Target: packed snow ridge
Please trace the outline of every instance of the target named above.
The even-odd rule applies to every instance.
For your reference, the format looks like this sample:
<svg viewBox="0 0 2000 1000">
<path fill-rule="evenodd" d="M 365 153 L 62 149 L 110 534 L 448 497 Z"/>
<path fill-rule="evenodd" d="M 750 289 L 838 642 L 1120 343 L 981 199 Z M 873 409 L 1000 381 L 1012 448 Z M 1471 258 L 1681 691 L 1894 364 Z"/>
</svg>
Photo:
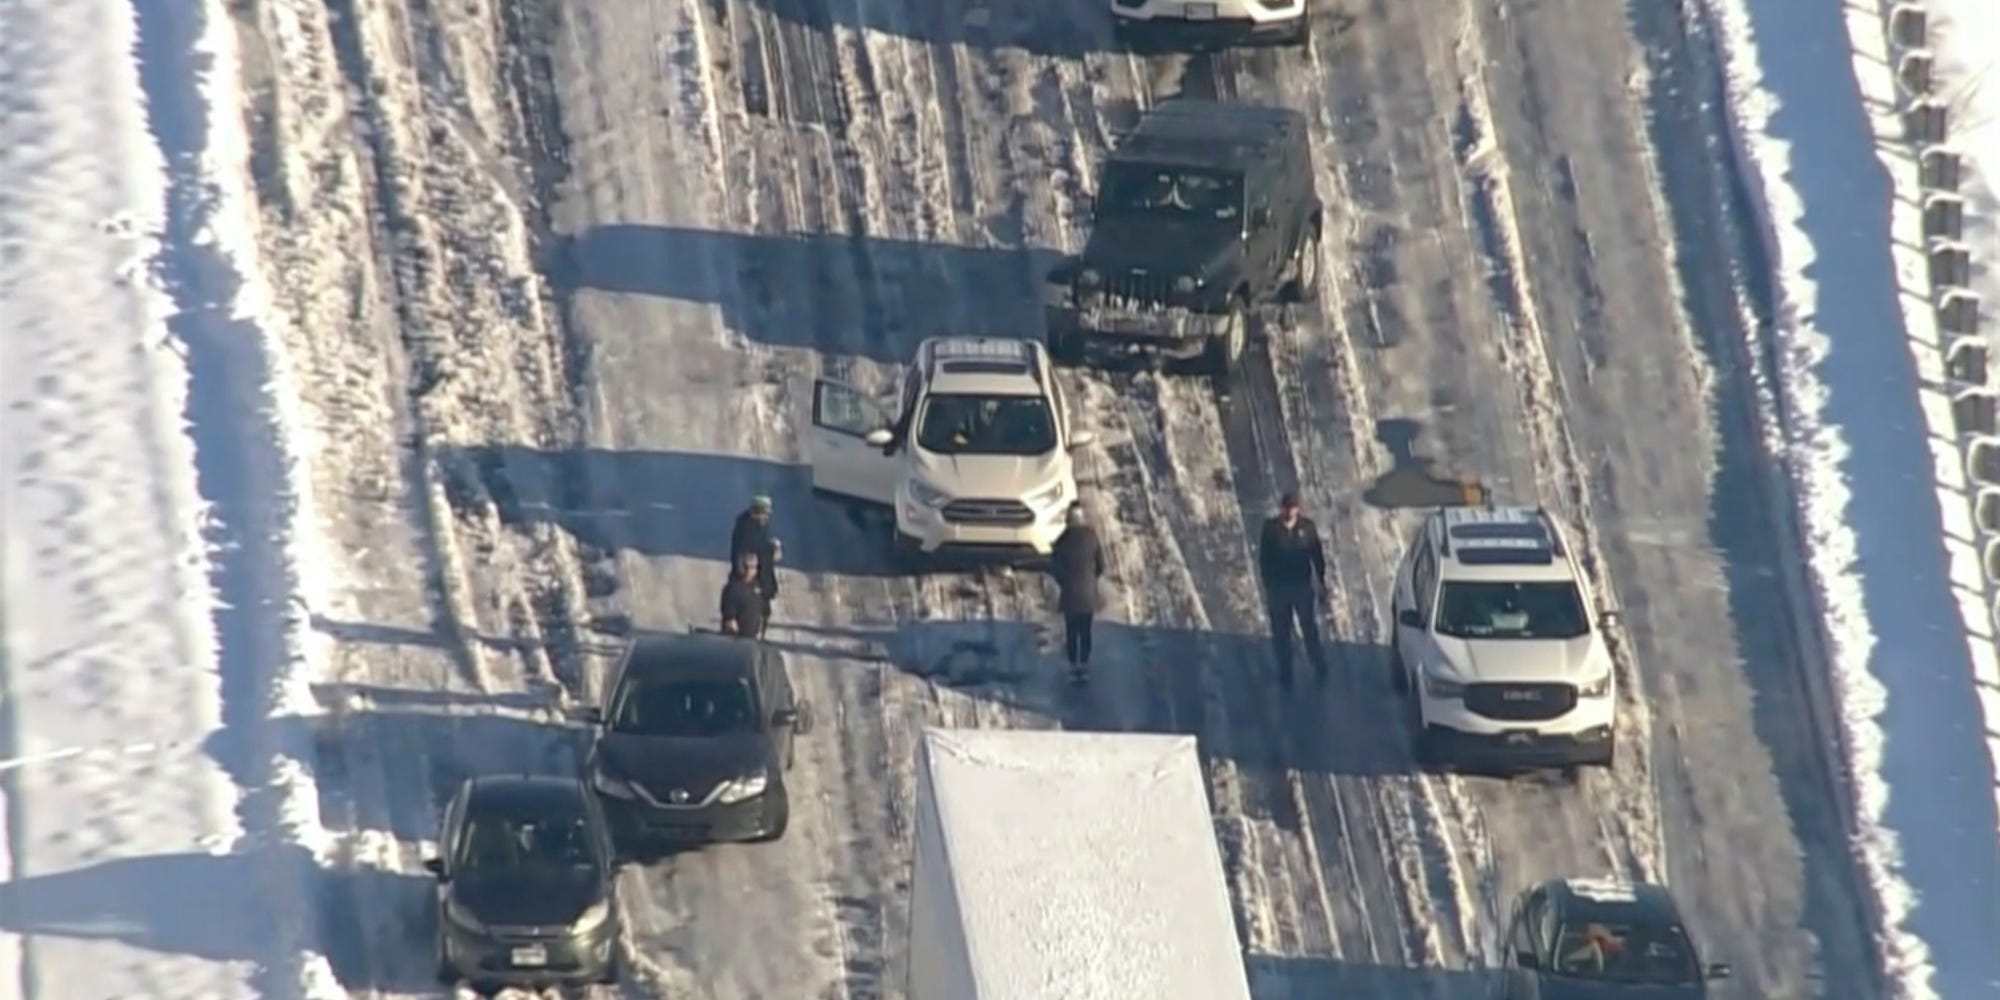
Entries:
<svg viewBox="0 0 2000 1000">
<path fill-rule="evenodd" d="M 297 607 L 313 560 L 296 526 L 309 516 L 298 482 L 283 358 L 274 354 L 245 197 L 247 163 L 229 22 L 219 5 L 81 0 L 10 6 L 0 59 L 9 70 L 8 116 L 0 124 L 0 183 L 7 249 L 0 257 L 0 394 L 6 398 L 4 591 L 0 591 L 0 793 L 6 829 L 0 869 L 0 996 L 341 996 L 315 946 L 317 802 L 307 770 L 308 734 L 274 726 L 311 661 Z"/>
<path fill-rule="evenodd" d="M 1996 819 L 1992 708 L 2000 709 L 2000 678 L 1989 599 L 1974 539 L 1970 491 L 1944 385 L 1942 341 L 1931 310 L 1923 257 L 1916 163 L 1902 139 L 1885 29 L 1887 5 L 1804 6 L 1785 0 L 1704 0 L 1720 35 L 1736 158 L 1758 209 L 1763 246 L 1775 278 L 1771 314 L 1779 378 L 1776 434 L 1793 473 L 1820 605 L 1855 805 L 1856 848 L 1879 902 L 1885 965 L 1898 996 L 1955 998 L 2000 995 L 2000 956 L 1992 937 L 2000 924 L 2000 823 Z M 1992 49 L 1964 19 L 1974 2 L 1940 20 L 1950 53 Z M 1992 200 L 1983 182 L 1969 196 Z M 1967 90 L 1967 104 L 1993 100 Z"/>
</svg>

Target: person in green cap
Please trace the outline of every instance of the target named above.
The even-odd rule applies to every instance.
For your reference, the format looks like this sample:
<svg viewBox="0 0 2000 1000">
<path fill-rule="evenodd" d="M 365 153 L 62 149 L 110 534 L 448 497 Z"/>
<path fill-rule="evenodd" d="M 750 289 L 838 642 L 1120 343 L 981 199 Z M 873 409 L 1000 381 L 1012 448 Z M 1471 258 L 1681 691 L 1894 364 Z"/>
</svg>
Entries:
<svg viewBox="0 0 2000 1000">
<path fill-rule="evenodd" d="M 748 507 L 736 519 L 732 533 L 729 558 L 732 566 L 738 564 L 746 553 L 757 556 L 758 586 L 766 601 L 767 617 L 778 593 L 776 566 L 781 557 L 782 545 L 775 533 L 772 523 L 773 505 L 771 496 L 760 494 L 752 496 Z"/>
</svg>

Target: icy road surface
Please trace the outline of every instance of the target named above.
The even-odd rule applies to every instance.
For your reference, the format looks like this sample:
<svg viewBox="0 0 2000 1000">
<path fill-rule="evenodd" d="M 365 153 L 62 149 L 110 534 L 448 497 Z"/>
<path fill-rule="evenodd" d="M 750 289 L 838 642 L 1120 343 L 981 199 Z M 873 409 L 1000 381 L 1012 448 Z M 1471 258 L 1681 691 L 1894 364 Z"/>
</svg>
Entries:
<svg viewBox="0 0 2000 1000">
<path fill-rule="evenodd" d="M 793 829 L 779 845 L 717 847 L 632 871 L 624 880 L 635 993 L 730 998 L 900 995 L 913 739 L 923 722 L 1192 732 L 1201 738 L 1231 886 L 1259 996 L 1479 996 L 1508 898 L 1542 876 L 1613 871 L 1671 880 L 1741 996 L 1866 995 L 1878 980 L 1833 786 L 1802 678 L 1824 655 L 1801 644 L 1792 555 L 1779 549 L 1741 348 L 1736 236 L 1712 174 L 1713 68 L 1692 62 L 1676 9 L 1585 0 L 1333 3 L 1304 52 L 1139 60 L 1110 52 L 1103 12 L 1076 4 L 655 0 L 590 5 L 260 2 L 244 6 L 256 34 L 255 161 L 288 300 L 340 336 L 301 340 L 316 410 L 345 432 L 322 448 L 317 483 L 357 584 L 314 610 L 338 651 L 317 733 L 322 803 L 347 863 L 411 874 L 449 786 L 477 768 L 571 766 L 575 738 L 554 706 L 597 690 L 612 635 L 630 623 L 670 628 L 711 619 L 728 519 L 753 491 L 774 494 L 788 559 L 774 632 L 821 718 L 792 775 Z M 1034 333 L 1038 273 L 1081 239 L 1075 202 L 1096 156 L 1138 107 L 1181 90 L 1293 104 L 1314 118 L 1329 219 L 1326 300 L 1278 327 L 1243 393 L 1221 408 L 1203 384 L 1078 374 L 1073 391 L 1097 430 L 1090 503 L 1115 555 L 1115 598 L 1091 692 L 1068 693 L 1044 647 L 1050 617 L 1039 580 L 888 575 L 879 523 L 809 496 L 794 443 L 802 380 L 819 371 L 884 387 L 920 336 L 944 329 Z M 1578 786 L 1415 776 L 1379 638 L 1401 518 L 1363 503 L 1376 476 L 1427 462 L 1551 504 L 1586 528 L 1592 569 L 1631 621 L 1619 649 L 1627 693 L 1619 768 Z M 1247 530 L 1294 485 L 1336 537 L 1340 670 L 1328 688 L 1284 696 L 1263 664 Z M 357 992 L 396 996 L 426 989 L 431 955 L 420 881 L 356 883 L 326 914 L 337 969 Z"/>
</svg>

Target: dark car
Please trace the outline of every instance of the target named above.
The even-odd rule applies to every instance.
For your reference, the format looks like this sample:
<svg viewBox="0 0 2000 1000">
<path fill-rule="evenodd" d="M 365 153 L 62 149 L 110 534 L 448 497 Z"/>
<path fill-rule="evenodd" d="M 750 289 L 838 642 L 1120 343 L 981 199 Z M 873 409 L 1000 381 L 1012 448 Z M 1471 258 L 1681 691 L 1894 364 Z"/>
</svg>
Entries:
<svg viewBox="0 0 2000 1000">
<path fill-rule="evenodd" d="M 1048 343 L 1058 362 L 1072 365 L 1105 358 L 1146 358 L 1187 367 L 1225 379 L 1235 371 L 1247 346 L 1252 312 L 1267 303 L 1309 301 L 1317 292 L 1323 210 L 1316 193 L 1306 118 L 1294 110 L 1268 106 L 1179 98 L 1163 102 L 1147 113 L 1111 153 L 1099 176 L 1088 237 L 1081 253 L 1058 264 L 1047 277 L 1045 304 Z"/>
<path fill-rule="evenodd" d="M 784 777 L 792 762 L 797 737 L 811 731 L 811 704 L 795 697 L 780 653 L 759 641 L 710 633 L 637 637 L 625 652 L 604 706 L 580 709 L 580 715 L 597 728 L 586 764 L 590 782 L 611 821 L 615 839 L 633 848 L 741 840 L 768 841 L 782 837 L 790 816 Z"/>
<path fill-rule="evenodd" d="M 618 981 L 620 964 L 616 944 L 621 927 L 614 896 L 614 854 L 605 817 L 583 783 L 575 778 L 540 776 L 482 776 L 465 781 L 444 810 L 436 855 L 424 864 L 437 878 L 438 931 L 437 960 L 439 979 L 447 985 L 468 982 L 479 989 Z"/>
<path fill-rule="evenodd" d="M 1671 895 L 1660 885 L 1574 878 L 1545 881 L 1522 894 L 1514 905 L 1504 941 L 1501 1000 L 1619 1000 L 1705 998 L 1710 995 L 1708 983 L 1729 977 L 1729 966 L 1719 963 L 1704 964 Z"/>
</svg>

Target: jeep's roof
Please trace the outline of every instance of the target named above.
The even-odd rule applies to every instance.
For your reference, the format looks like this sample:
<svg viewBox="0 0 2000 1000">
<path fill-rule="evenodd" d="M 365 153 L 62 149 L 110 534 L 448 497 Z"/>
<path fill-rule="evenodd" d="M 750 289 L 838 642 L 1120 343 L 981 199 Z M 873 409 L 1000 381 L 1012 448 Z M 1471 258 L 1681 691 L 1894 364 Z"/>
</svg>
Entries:
<svg viewBox="0 0 2000 1000">
<path fill-rule="evenodd" d="M 1177 97 L 1154 106 L 1110 153 L 1111 161 L 1167 163 L 1192 166 L 1245 166 L 1256 163 L 1277 163 L 1286 142 L 1307 126 L 1304 116 L 1295 110 L 1267 105 L 1232 103 Z"/>
<path fill-rule="evenodd" d="M 1438 543 L 1443 578 L 1450 580 L 1530 582 L 1570 580 L 1574 575 L 1560 534 L 1543 508 L 1521 505 L 1485 507 L 1445 507 L 1433 514 L 1430 536 Z"/>
<path fill-rule="evenodd" d="M 943 336 L 926 339 L 919 347 L 919 363 L 925 372 L 929 393 L 1000 396 L 1043 396 L 1045 392 L 1039 373 L 1035 342 L 1016 337 Z"/>
</svg>

